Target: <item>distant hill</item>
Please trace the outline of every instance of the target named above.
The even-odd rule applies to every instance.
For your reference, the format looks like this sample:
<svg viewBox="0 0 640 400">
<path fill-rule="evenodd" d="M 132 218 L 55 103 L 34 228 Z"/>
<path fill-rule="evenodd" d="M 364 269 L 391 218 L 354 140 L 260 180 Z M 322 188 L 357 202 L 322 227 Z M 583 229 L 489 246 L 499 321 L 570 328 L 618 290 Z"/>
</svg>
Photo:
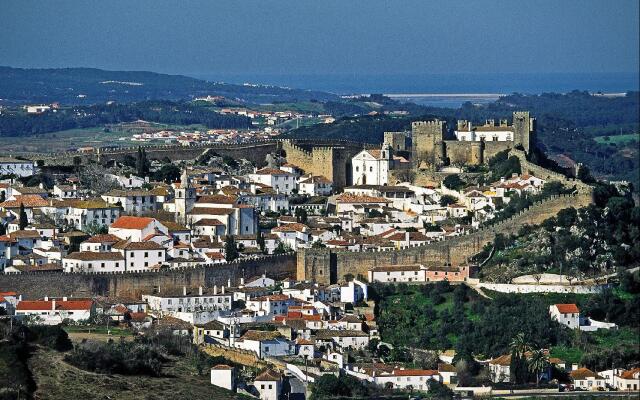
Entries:
<svg viewBox="0 0 640 400">
<path fill-rule="evenodd" d="M 55 102 L 84 105 L 116 101 L 122 103 L 149 100 L 188 100 L 200 96 L 215 95 L 250 103 L 292 102 L 313 100 L 324 101 L 337 100 L 338 96 L 323 92 L 262 85 L 241 85 L 211 82 L 179 75 L 172 75 L 141 71 L 111 71 L 89 68 L 25 69 L 0 66 L 0 104 L 50 103 Z"/>
</svg>

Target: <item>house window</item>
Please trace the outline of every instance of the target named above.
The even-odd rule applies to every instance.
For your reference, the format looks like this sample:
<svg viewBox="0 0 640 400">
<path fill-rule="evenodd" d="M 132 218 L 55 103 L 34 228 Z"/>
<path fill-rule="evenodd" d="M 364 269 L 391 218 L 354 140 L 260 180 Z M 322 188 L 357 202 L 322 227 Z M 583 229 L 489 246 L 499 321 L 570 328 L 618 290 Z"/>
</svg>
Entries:
<svg viewBox="0 0 640 400">
<path fill-rule="evenodd" d="M 158 257 L 162 257 L 162 252 L 158 252 Z"/>
<path fill-rule="evenodd" d="M 105 262 L 101 263 L 101 268 L 105 268 L 105 263 L 103 263 Z"/>
<path fill-rule="evenodd" d="M 147 258 L 148 256 L 148 252 L 144 252 L 144 257 Z"/>
</svg>

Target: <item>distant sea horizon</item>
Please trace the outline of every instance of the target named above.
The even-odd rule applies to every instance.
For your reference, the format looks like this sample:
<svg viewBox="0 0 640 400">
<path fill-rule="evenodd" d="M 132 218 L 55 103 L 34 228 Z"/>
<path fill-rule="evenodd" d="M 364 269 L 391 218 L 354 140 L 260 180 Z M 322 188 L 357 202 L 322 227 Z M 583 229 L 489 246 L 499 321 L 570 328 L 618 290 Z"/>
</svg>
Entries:
<svg viewBox="0 0 640 400">
<path fill-rule="evenodd" d="M 640 81 L 638 73 L 626 72 L 617 73 L 527 73 L 405 74 L 228 74 L 202 73 L 188 75 L 201 79 L 220 82 L 240 84 L 246 83 L 272 85 L 301 89 L 317 90 L 345 96 L 376 93 L 402 95 L 395 98 L 427 105 L 445 107 L 457 107 L 464 102 L 483 103 L 493 101 L 500 95 L 506 95 L 514 93 L 535 94 L 546 92 L 565 93 L 574 90 L 585 90 L 590 92 L 621 93 L 639 89 Z M 412 97 L 407 94 L 421 95 Z"/>
</svg>

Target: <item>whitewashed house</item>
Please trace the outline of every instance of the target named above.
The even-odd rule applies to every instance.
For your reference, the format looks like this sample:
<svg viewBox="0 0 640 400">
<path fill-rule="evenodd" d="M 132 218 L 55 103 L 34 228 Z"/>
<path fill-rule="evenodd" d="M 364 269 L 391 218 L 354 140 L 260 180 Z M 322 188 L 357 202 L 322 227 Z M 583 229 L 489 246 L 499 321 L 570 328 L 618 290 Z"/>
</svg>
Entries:
<svg viewBox="0 0 640 400">
<path fill-rule="evenodd" d="M 46 297 L 44 300 L 27 301 L 20 301 L 16 307 L 16 316 L 28 316 L 34 318 L 36 323 L 47 325 L 55 325 L 59 324 L 66 319 L 69 319 L 77 322 L 89 320 L 95 313 L 95 303 L 91 300 L 83 299 L 75 300 L 64 297 L 60 299 L 50 299 Z"/>
</svg>

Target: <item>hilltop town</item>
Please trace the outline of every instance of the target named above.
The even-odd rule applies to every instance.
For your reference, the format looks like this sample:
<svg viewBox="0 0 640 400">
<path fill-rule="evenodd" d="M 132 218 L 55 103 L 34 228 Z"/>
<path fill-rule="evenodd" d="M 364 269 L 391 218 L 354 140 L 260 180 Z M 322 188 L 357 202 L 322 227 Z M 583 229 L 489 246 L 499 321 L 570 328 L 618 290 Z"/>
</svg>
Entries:
<svg viewBox="0 0 640 400">
<path fill-rule="evenodd" d="M 282 139 L 267 137 L 193 142 L 194 136 L 171 137 L 174 143 L 9 157 L 0 157 L 0 321 L 8 336 L 20 325 L 38 345 L 35 360 L 97 373 L 160 376 L 167 365 L 162 350 L 195 365 L 201 384 L 221 389 L 225 395 L 241 394 L 267 399 L 337 393 L 344 395 L 390 396 L 416 392 L 442 396 L 497 395 L 517 390 L 534 395 L 573 390 L 639 391 L 637 339 L 638 245 L 639 214 L 624 183 L 613 185 L 594 180 L 580 164 L 561 172 L 538 164 L 534 156 L 536 120 L 529 112 L 516 111 L 507 120 L 459 121 L 454 127 L 439 119 L 412 122 L 410 131 L 385 132 L 383 143 Z M 169 137 L 161 133 L 134 135 L 139 142 Z M 253 116 L 269 123 L 281 117 L 267 113 Z M 223 111 L 247 116 L 247 110 Z M 52 379 L 44 371 L 35 380 Z M 615 354 L 605 347 L 616 341 Z M 47 345 L 46 335 L 59 338 Z M 137 350 L 149 356 L 137 360 Z M 117 348 L 104 343 L 121 341 Z"/>
</svg>

